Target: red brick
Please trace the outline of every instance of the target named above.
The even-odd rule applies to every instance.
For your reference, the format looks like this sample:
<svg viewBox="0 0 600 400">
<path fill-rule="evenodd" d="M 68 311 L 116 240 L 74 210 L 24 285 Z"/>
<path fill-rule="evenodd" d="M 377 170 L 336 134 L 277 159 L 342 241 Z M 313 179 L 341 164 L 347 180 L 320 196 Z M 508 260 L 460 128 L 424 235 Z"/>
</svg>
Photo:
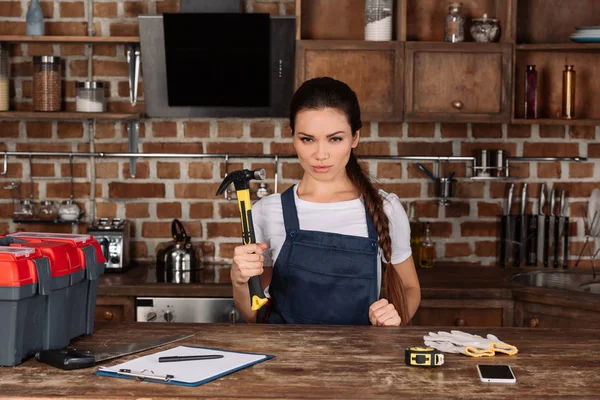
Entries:
<svg viewBox="0 0 600 400">
<path fill-rule="evenodd" d="M 595 163 L 577 163 L 573 162 L 569 164 L 569 178 L 592 178 L 594 174 L 594 169 Z"/>
<path fill-rule="evenodd" d="M 1 179 L 12 178 L 22 178 L 23 176 L 22 165 L 21 163 L 7 163 L 7 170 L 5 175 L 1 175 L 0 177 Z M 6 184 L 4 183 L 0 183 L 0 190 L 2 190 L 2 187 Z M 0 159 L 2 163 L 4 158 L 3 155 Z M 3 164 L 2 166 L 1 168 L 3 168 Z"/>
<path fill-rule="evenodd" d="M 158 14 L 167 13 L 174 13 L 179 11 L 179 0 L 167 0 L 165 1 L 157 1 L 156 5 L 157 11 Z"/>
<path fill-rule="evenodd" d="M 420 197 L 421 185 L 418 183 L 397 183 L 393 184 L 381 184 L 375 185 L 389 193 L 394 193 L 400 198 L 416 198 Z"/>
<path fill-rule="evenodd" d="M 426 156 L 453 156 L 452 142 L 448 141 L 444 142 L 433 142 L 429 141 L 427 142 L 398 142 L 398 155 L 403 156 L 413 155 Z"/>
<path fill-rule="evenodd" d="M 26 125 L 27 135 L 28 138 L 42 139 L 51 138 L 52 136 L 52 122 L 28 121 Z"/>
<path fill-rule="evenodd" d="M 82 123 L 74 122 L 59 122 L 57 126 L 57 135 L 59 139 L 72 138 L 83 138 L 83 127 Z"/>
<path fill-rule="evenodd" d="M 466 257 L 471 255 L 472 253 L 469 243 L 445 243 L 445 257 Z"/>
<path fill-rule="evenodd" d="M 93 60 L 93 72 L 95 76 L 110 77 L 128 77 L 128 65 L 126 61 L 115 61 L 97 60 Z"/>
<path fill-rule="evenodd" d="M 382 141 L 373 142 L 361 141 L 355 150 L 355 154 L 358 156 L 375 155 L 391 155 L 390 143 Z"/>
<path fill-rule="evenodd" d="M 600 158 L 600 143 L 592 143 L 588 144 L 588 157 L 593 158 Z"/>
<path fill-rule="evenodd" d="M 257 138 L 274 138 L 274 125 L 270 122 L 252 122 L 250 125 L 250 136 Z"/>
<path fill-rule="evenodd" d="M 190 205 L 189 214 L 190 218 L 194 219 L 201 218 L 212 218 L 214 213 L 213 208 L 213 202 L 204 202 L 202 203 L 191 203 Z"/>
<path fill-rule="evenodd" d="M 231 202 L 224 203 L 220 203 L 219 206 L 219 217 L 222 218 L 240 218 L 240 213 L 238 204 L 235 202 L 231 201 Z"/>
<path fill-rule="evenodd" d="M 421 170 L 417 167 L 416 163 L 408 163 L 407 168 L 407 172 L 408 178 L 426 179 L 427 178 L 428 179 L 427 175 Z M 436 175 L 436 171 L 434 169 L 433 163 L 421 162 L 421 164 L 433 174 Z"/>
<path fill-rule="evenodd" d="M 165 121 L 163 122 L 152 122 L 152 136 L 158 138 L 173 137 L 177 137 L 177 127 L 176 122 L 169 122 Z"/>
<path fill-rule="evenodd" d="M 36 177 L 54 177 L 55 175 L 55 166 L 54 164 L 46 163 L 34 163 L 32 164 L 33 176 Z"/>
<path fill-rule="evenodd" d="M 24 77 L 28 78 L 32 76 L 33 72 L 32 62 L 12 62 L 11 65 L 11 77 L 15 78 L 16 77 Z M 3 22 L 0 26 L 2 26 L 9 22 Z"/>
<path fill-rule="evenodd" d="M 138 101 L 134 107 L 129 101 L 109 101 L 107 104 L 107 112 L 126 113 L 143 113 L 145 109 L 144 101 Z M 140 137 L 142 137 L 141 129 L 140 131 Z"/>
<path fill-rule="evenodd" d="M 49 19 L 54 18 L 54 1 L 40 1 L 40 5 L 42 9 L 43 14 L 46 19 Z"/>
<path fill-rule="evenodd" d="M 69 197 L 70 193 L 70 182 L 50 182 L 46 184 L 46 194 L 47 198 L 65 198 Z M 90 195 L 90 183 L 75 182 L 73 186 L 74 198 L 88 198 Z"/>
<path fill-rule="evenodd" d="M 467 124 L 454 123 L 441 123 L 441 136 L 444 138 L 466 138 L 468 135 Z"/>
<path fill-rule="evenodd" d="M 414 207 L 414 214 L 419 218 L 439 218 L 439 201 L 423 200 L 418 200 L 412 203 Z"/>
<path fill-rule="evenodd" d="M 224 258 L 229 258 L 229 259 L 233 258 L 234 251 L 235 247 L 240 246 L 242 242 L 235 242 L 233 243 L 219 243 L 219 251 L 218 253 L 219 257 Z"/>
<path fill-rule="evenodd" d="M 115 179 L 119 177 L 119 167 L 118 163 L 114 162 L 103 162 L 101 163 L 97 163 L 95 168 L 96 170 L 96 177 L 99 179 Z"/>
<path fill-rule="evenodd" d="M 117 2 L 107 3 L 100 3 L 94 2 L 94 18 L 109 18 L 117 16 Z"/>
<path fill-rule="evenodd" d="M 19 136 L 19 122 L 17 121 L 0 121 L 0 138 L 18 138 Z"/>
<path fill-rule="evenodd" d="M 181 218 L 182 214 L 182 210 L 181 203 L 175 202 L 169 203 L 157 203 L 157 218 Z"/>
<path fill-rule="evenodd" d="M 263 144 L 254 142 L 231 142 L 209 143 L 207 145 L 207 153 L 226 154 L 263 154 Z"/>
<path fill-rule="evenodd" d="M 221 268 L 218 270 L 219 278 L 219 283 L 227 283 L 231 282 L 231 275 L 230 277 L 231 272 L 231 268 L 229 267 L 225 268 Z"/>
<path fill-rule="evenodd" d="M 194 122 L 188 121 L 184 123 L 184 137 L 201 138 L 206 138 L 210 136 L 210 122 Z"/>
<path fill-rule="evenodd" d="M 41 232 L 47 232 L 51 229 L 52 233 L 68 233 L 68 234 L 72 233 L 72 229 L 71 225 L 50 225 L 42 223 L 28 223 L 26 224 L 20 224 L 16 225 L 16 231 Z"/>
<path fill-rule="evenodd" d="M 129 98 L 129 90 L 130 90 L 129 86 L 129 82 L 125 82 L 118 82 L 118 93 L 119 97 L 124 97 Z M 139 82 L 138 85 L 138 96 L 140 96 L 144 93 L 143 82 Z"/>
<path fill-rule="evenodd" d="M 213 199 L 217 198 L 216 192 L 220 185 L 220 183 L 183 183 L 179 184 L 175 184 L 175 198 L 196 198 Z"/>
<path fill-rule="evenodd" d="M 87 22 L 59 22 L 45 21 L 45 35 L 54 35 L 77 36 L 85 36 L 87 33 Z"/>
<path fill-rule="evenodd" d="M 402 164 L 398 162 L 379 162 L 377 168 L 377 179 L 402 179 Z"/>
<path fill-rule="evenodd" d="M 69 56 L 85 56 L 85 45 L 81 44 L 60 44 L 60 53 L 62 57 Z M 100 55 L 97 52 L 97 45 L 94 45 L 94 55 Z"/>
<path fill-rule="evenodd" d="M 443 207 L 446 218 L 455 218 L 466 217 L 470 215 L 470 205 L 468 202 L 464 202 L 452 200 L 451 203 Z"/>
<path fill-rule="evenodd" d="M 0 17 L 22 17 L 23 10 L 20 2 L 12 1 L 0 1 Z"/>
<path fill-rule="evenodd" d="M 297 180 L 301 179 L 304 173 L 302 166 L 298 163 L 284 162 L 286 163 L 282 163 L 282 179 L 293 179 Z"/>
<path fill-rule="evenodd" d="M 129 203 L 125 204 L 126 214 L 126 218 L 145 218 L 149 217 L 149 203 Z"/>
<path fill-rule="evenodd" d="M 381 137 L 398 137 L 398 138 L 402 137 L 403 129 L 403 123 L 394 123 L 380 122 L 378 125 L 378 136 Z"/>
<path fill-rule="evenodd" d="M 295 155 L 296 153 L 295 149 L 292 142 L 290 141 L 288 142 L 271 142 L 270 145 L 270 154 L 287 155 Z"/>
<path fill-rule="evenodd" d="M 408 137 L 415 137 L 419 138 L 430 137 L 434 137 L 435 131 L 435 123 L 409 123 L 408 126 Z"/>
<path fill-rule="evenodd" d="M 497 242 L 493 241 L 479 241 L 475 243 L 475 255 L 478 257 L 497 257 L 498 251 L 498 246 Z"/>
<path fill-rule="evenodd" d="M 109 29 L 110 36 L 139 36 L 139 27 L 137 22 L 112 22 Z"/>
<path fill-rule="evenodd" d="M 117 44 L 94 44 L 93 49 L 94 56 L 117 57 Z M 127 94 L 121 97 L 129 97 L 128 90 L 129 87 L 128 82 L 119 82 L 118 85 L 119 93 L 121 96 L 121 86 L 127 86 Z M 138 91 L 138 93 L 143 93 L 143 91 Z M 141 83 L 137 86 L 140 87 Z"/>
<path fill-rule="evenodd" d="M 294 16 L 296 8 L 295 3 L 291 2 L 293 3 L 284 3 L 285 13 L 285 15 L 290 16 Z"/>
<path fill-rule="evenodd" d="M 464 236 L 472 237 L 470 236 L 485 237 L 497 237 L 499 232 L 497 222 L 476 221 L 468 222 L 461 222 L 461 236 L 466 237 Z"/>
<path fill-rule="evenodd" d="M 567 183 L 561 182 L 553 184 L 559 194 L 560 190 L 566 190 L 570 198 L 588 198 L 591 194 L 591 192 L 599 186 L 598 182 L 587 182 L 570 181 Z"/>
<path fill-rule="evenodd" d="M 213 162 L 190 162 L 188 169 L 188 177 L 195 179 L 211 179 L 213 176 Z"/>
<path fill-rule="evenodd" d="M 10 203 L 0 203 L 0 219 L 7 219 L 12 218 L 12 204 Z"/>
<path fill-rule="evenodd" d="M 78 178 L 88 178 L 87 169 L 87 163 L 81 163 L 73 162 L 73 177 Z M 64 163 L 60 165 L 61 175 L 63 177 L 71 177 L 70 163 Z"/>
<path fill-rule="evenodd" d="M 484 198 L 485 182 L 477 182 L 457 181 L 455 189 L 455 198 Z"/>
<path fill-rule="evenodd" d="M 148 14 L 148 3 L 144 2 L 127 1 L 123 3 L 124 7 L 124 17 L 138 17 L 139 15 Z"/>
<path fill-rule="evenodd" d="M 59 3 L 60 17 L 63 18 L 81 18 L 85 17 L 84 2 L 65 2 L 63 1 Z"/>
<path fill-rule="evenodd" d="M 161 179 L 180 179 L 180 164 L 171 162 L 157 162 L 157 168 L 156 166 L 157 173 L 157 177 Z"/>
<path fill-rule="evenodd" d="M 576 139 L 591 139 L 591 140 L 595 139 L 595 126 L 581 126 L 575 125 L 577 126 L 569 126 L 569 138 Z"/>
<path fill-rule="evenodd" d="M 131 257 L 131 258 L 136 259 L 144 258 L 148 257 L 148 251 L 147 244 L 146 242 L 138 241 L 134 241 L 130 243 Z"/>
<path fill-rule="evenodd" d="M 523 179 L 531 177 L 530 176 L 530 163 L 528 162 L 519 162 L 511 161 L 510 164 L 509 173 L 511 177 L 523 178 Z M 539 165 L 542 163 L 538 164 Z"/>
<path fill-rule="evenodd" d="M 465 156 L 472 157 L 476 155 L 476 151 L 481 149 L 494 150 L 504 150 L 507 157 L 514 156 L 516 155 L 516 143 L 504 142 L 481 142 L 476 142 L 461 143 L 461 156 Z"/>
<path fill-rule="evenodd" d="M 252 9 L 253 13 L 267 13 L 274 16 L 280 15 L 279 4 L 280 3 L 262 3 L 252 2 L 254 3 L 252 7 L 254 7 Z"/>
<path fill-rule="evenodd" d="M 17 143 L 16 147 L 16 151 L 35 152 L 72 152 L 72 147 L 70 143 Z"/>
<path fill-rule="evenodd" d="M 31 56 L 45 55 L 52 54 L 54 53 L 52 44 L 36 43 L 31 43 L 29 44 L 28 45 L 28 55 Z"/>
<path fill-rule="evenodd" d="M 137 183 L 111 182 L 109 185 L 109 198 L 164 198 L 165 194 L 165 185 L 161 183 Z"/>
<path fill-rule="evenodd" d="M 265 172 L 267 179 L 273 178 L 275 174 L 274 163 L 252 163 L 250 167 L 251 170 L 261 169 L 261 168 L 265 170 Z"/>
<path fill-rule="evenodd" d="M 190 142 L 184 143 L 143 143 L 143 152 L 148 153 L 177 153 L 186 154 L 199 153 L 203 153 L 202 147 L 202 143 Z"/>
<path fill-rule="evenodd" d="M 131 164 L 128 162 L 123 165 L 123 177 L 126 179 L 145 179 L 149 178 L 149 166 L 148 162 L 139 162 L 139 160 L 136 164 L 136 169 L 135 178 L 130 175 Z"/>
<path fill-rule="evenodd" d="M 563 139 L 565 136 L 565 127 L 561 125 L 539 125 L 539 134 L 540 138 L 554 138 Z"/>
<path fill-rule="evenodd" d="M 560 162 L 540 162 L 537 166 L 537 176 L 540 178 L 544 178 L 548 179 L 559 178 L 561 177 L 562 170 Z"/>
<path fill-rule="evenodd" d="M 580 156 L 578 143 L 555 143 L 533 142 L 528 142 L 524 144 L 523 155 L 525 157 L 576 157 Z"/>
<path fill-rule="evenodd" d="M 498 203 L 484 202 L 478 202 L 478 217 L 496 217 L 502 215 L 504 212 L 504 206 Z"/>
<path fill-rule="evenodd" d="M 116 131 L 115 124 L 111 122 L 97 122 L 95 128 L 95 136 L 94 134 L 95 139 L 113 139 L 116 135 Z"/>
<path fill-rule="evenodd" d="M 430 223 L 430 226 L 432 237 L 437 237 L 448 238 L 452 237 L 452 232 L 453 230 L 451 222 L 434 221 Z"/>
<path fill-rule="evenodd" d="M 243 124 L 239 122 L 233 122 L 219 121 L 217 125 L 217 136 L 225 138 L 241 138 L 243 135 Z"/>
<path fill-rule="evenodd" d="M 472 132 L 473 138 L 484 138 L 488 139 L 493 138 L 502 138 L 502 130 L 500 124 L 472 124 Z"/>
<path fill-rule="evenodd" d="M 244 164 L 240 163 L 233 163 L 229 162 L 226 167 L 225 163 L 221 163 L 219 167 L 220 167 L 220 177 L 224 178 L 226 174 L 237 170 L 244 169 Z"/>
<path fill-rule="evenodd" d="M 143 222 L 142 227 L 142 236 L 148 238 L 164 238 L 171 237 L 171 221 L 167 222 Z M 192 237 L 202 237 L 202 227 L 200 221 L 181 221 L 187 234 Z"/>
<path fill-rule="evenodd" d="M 510 125 L 510 123 L 507 127 L 507 136 L 509 139 L 512 138 L 530 138 L 531 136 L 531 126 L 529 125 Z"/>
<path fill-rule="evenodd" d="M 70 73 L 71 77 L 86 77 L 88 73 L 88 61 L 86 60 L 69 60 L 68 62 L 68 66 Z"/>
<path fill-rule="evenodd" d="M 99 218 L 113 218 L 117 216 L 117 204 L 115 203 L 100 203 L 96 202 L 96 216 Z"/>
<path fill-rule="evenodd" d="M 226 237 L 241 237 L 241 226 L 239 222 L 207 222 L 207 236 L 211 238 Z"/>
</svg>

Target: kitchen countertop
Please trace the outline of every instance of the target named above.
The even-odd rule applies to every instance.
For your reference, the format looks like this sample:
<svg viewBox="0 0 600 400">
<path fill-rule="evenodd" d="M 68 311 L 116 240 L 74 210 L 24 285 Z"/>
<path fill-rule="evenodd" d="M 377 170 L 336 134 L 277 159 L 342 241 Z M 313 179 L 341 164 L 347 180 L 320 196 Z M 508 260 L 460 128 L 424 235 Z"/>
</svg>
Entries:
<svg viewBox="0 0 600 400">
<path fill-rule="evenodd" d="M 101 363 L 108 366 L 183 344 L 251 352 L 274 354 L 274 358 L 197 387 L 185 387 L 98 376 L 91 374 L 96 368 L 67 371 L 57 369 L 31 359 L 14 368 L 0 368 L 0 398 L 57 399 L 163 399 L 186 398 L 303 398 L 461 398 L 465 399 L 502 398 L 586 398 L 597 397 L 600 390 L 600 380 L 597 375 L 600 355 L 594 348 L 600 348 L 600 336 L 595 329 L 548 329 L 508 328 L 485 329 L 469 328 L 468 332 L 482 335 L 493 333 L 503 340 L 518 347 L 519 353 L 514 356 L 499 355 L 492 358 L 479 359 L 455 354 L 446 354 L 445 365 L 434 369 L 405 366 L 404 361 L 404 348 L 424 343 L 422 337 L 430 331 L 451 330 L 447 328 L 344 326 L 257 325 L 253 324 L 158 324 L 130 323 L 126 324 L 98 324 L 95 333 L 74 343 L 80 348 L 92 349 L 105 344 L 128 343 L 182 333 L 195 333 L 194 337 L 141 353 Z M 475 366 L 482 363 L 510 364 L 518 381 L 514 384 L 493 384 L 480 382 Z"/>
<path fill-rule="evenodd" d="M 462 266 L 440 264 L 430 269 L 417 268 L 423 299 L 479 299 L 496 300 L 533 299 L 537 302 L 574 307 L 600 312 L 600 295 L 587 293 L 536 287 L 527 287 L 514 282 L 511 277 L 518 273 L 529 272 L 537 269 Z M 232 297 L 232 288 L 230 283 L 175 284 L 169 283 L 156 283 L 154 264 L 134 264 L 131 269 L 122 273 L 106 272 L 100 279 L 98 296 L 127 296 L 136 297 L 141 296 L 168 297 Z M 590 280 L 592 279 L 591 272 L 586 269 L 568 272 L 589 274 Z M 550 269 L 545 271 L 559 271 Z"/>
</svg>

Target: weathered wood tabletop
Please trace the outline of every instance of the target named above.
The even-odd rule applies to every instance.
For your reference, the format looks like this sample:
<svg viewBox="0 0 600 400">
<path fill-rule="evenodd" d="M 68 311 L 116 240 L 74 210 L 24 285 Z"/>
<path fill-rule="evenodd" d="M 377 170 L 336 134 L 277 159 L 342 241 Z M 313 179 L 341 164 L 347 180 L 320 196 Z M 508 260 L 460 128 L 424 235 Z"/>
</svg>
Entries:
<svg viewBox="0 0 600 400">
<path fill-rule="evenodd" d="M 476 359 L 461 355 L 447 354 L 445 365 L 433 369 L 405 366 L 404 361 L 404 348 L 423 343 L 422 336 L 430 331 L 448 330 L 452 328 L 423 328 L 259 325 L 247 324 L 178 324 L 133 323 L 129 324 L 104 324 L 96 327 L 96 333 L 72 343 L 80 348 L 100 348 L 109 344 L 128 343 L 180 333 L 195 333 L 193 337 L 176 343 L 102 363 L 109 366 L 179 345 L 194 345 L 231 350 L 273 354 L 276 358 L 255 365 L 197 387 L 186 387 L 98 376 L 91 373 L 97 368 L 66 371 L 54 368 L 31 359 L 14 368 L 0 368 L 0 398 L 129 399 L 218 398 L 254 398 L 258 399 L 287 398 L 478 398 L 591 398 L 600 396 L 600 333 L 596 330 L 585 330 L 506 328 L 464 328 L 466 332 L 484 335 L 490 333 L 519 348 L 519 354 L 513 356 L 499 355 L 492 358 Z M 477 363 L 510 364 L 517 378 L 517 384 L 493 384 L 480 382 L 476 369 Z"/>
</svg>

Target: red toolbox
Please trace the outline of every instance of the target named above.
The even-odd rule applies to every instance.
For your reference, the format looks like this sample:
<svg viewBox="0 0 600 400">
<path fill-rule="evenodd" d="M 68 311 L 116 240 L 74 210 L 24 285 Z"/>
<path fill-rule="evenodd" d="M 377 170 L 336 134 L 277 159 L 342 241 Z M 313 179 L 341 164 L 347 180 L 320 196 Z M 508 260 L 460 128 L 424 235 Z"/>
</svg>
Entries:
<svg viewBox="0 0 600 400">
<path fill-rule="evenodd" d="M 0 314 L 2 321 L 0 328 L 0 366 L 15 366 L 38 351 L 44 349 L 45 334 L 48 317 L 48 303 L 51 292 L 51 282 L 50 261 L 38 250 L 33 248 L 0 246 Z"/>
<path fill-rule="evenodd" d="M 17 240 L 26 242 L 23 246 L 28 246 L 32 243 L 44 243 L 48 241 L 70 244 L 76 248 L 80 264 L 82 268 L 81 272 L 74 271 L 70 274 L 71 278 L 68 297 L 75 300 L 70 302 L 69 339 L 82 335 L 92 333 L 94 325 L 94 314 L 98 289 L 99 278 L 104 272 L 106 262 L 100 246 L 93 236 L 85 234 L 36 233 L 30 232 L 19 232 L 8 235 Z"/>
</svg>

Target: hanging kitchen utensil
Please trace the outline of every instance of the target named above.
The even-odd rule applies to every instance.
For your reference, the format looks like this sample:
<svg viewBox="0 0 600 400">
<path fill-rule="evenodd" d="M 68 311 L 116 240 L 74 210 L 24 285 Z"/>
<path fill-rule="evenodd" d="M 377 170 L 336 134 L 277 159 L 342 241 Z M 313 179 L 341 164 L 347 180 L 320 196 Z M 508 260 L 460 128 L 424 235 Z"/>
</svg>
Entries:
<svg viewBox="0 0 600 400">
<path fill-rule="evenodd" d="M 550 193 L 549 203 L 550 205 L 549 215 L 546 216 L 545 246 L 544 263 L 544 267 L 548 267 L 551 263 L 551 258 L 554 254 L 554 239 L 555 217 L 555 200 L 556 202 L 555 190 L 553 187 Z"/>
<path fill-rule="evenodd" d="M 504 267 L 512 265 L 513 255 L 513 244 L 514 236 L 512 220 L 511 210 L 513 201 L 514 189 L 514 183 L 511 183 L 507 193 L 507 199 L 504 214 L 501 219 L 501 226 L 500 255 L 500 266 Z"/>
<path fill-rule="evenodd" d="M 202 252 L 200 248 L 192 245 L 191 241 L 191 237 L 187 235 L 183 225 L 178 219 L 173 219 L 171 227 L 171 231 L 174 241 L 163 249 L 159 249 L 157 256 L 157 266 L 156 270 L 157 276 L 157 282 L 180 283 L 201 283 L 203 267 L 201 262 Z"/>
<path fill-rule="evenodd" d="M 423 171 L 429 178 L 435 181 L 436 179 L 436 177 L 425 167 L 420 163 L 416 163 L 417 167 Z"/>
<path fill-rule="evenodd" d="M 540 266 L 543 265 L 544 260 L 545 248 L 546 244 L 545 239 L 545 218 L 544 209 L 546 202 L 545 185 L 543 182 L 541 185 L 538 204 L 537 229 L 537 261 L 536 265 Z"/>
</svg>

